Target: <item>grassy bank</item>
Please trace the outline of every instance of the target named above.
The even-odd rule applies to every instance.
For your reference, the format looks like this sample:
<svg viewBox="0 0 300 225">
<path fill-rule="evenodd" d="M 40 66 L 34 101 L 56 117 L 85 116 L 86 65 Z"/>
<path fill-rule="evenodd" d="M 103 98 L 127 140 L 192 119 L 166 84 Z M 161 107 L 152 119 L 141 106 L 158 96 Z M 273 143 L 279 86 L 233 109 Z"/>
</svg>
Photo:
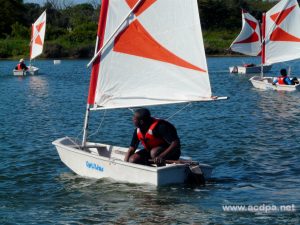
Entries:
<svg viewBox="0 0 300 225">
<path fill-rule="evenodd" d="M 236 37 L 239 31 L 240 30 L 234 30 L 230 31 L 226 30 L 211 30 L 207 31 L 204 31 L 203 34 L 205 49 L 207 55 L 232 55 L 232 51 L 231 53 L 227 50 L 231 44 L 232 42 Z"/>
<path fill-rule="evenodd" d="M 77 39 L 81 37 L 75 37 L 69 36 L 66 38 L 65 36 L 54 40 L 46 41 L 45 46 L 44 52 L 41 56 L 41 58 L 89 58 L 93 56 L 94 50 L 94 40 Z M 215 30 L 203 31 L 205 47 L 207 55 L 231 55 L 227 50 L 233 40 L 237 36 L 238 31 Z M 11 58 L 15 59 L 24 58 L 28 58 L 29 54 L 29 39 L 0 39 L 0 58 Z"/>
</svg>

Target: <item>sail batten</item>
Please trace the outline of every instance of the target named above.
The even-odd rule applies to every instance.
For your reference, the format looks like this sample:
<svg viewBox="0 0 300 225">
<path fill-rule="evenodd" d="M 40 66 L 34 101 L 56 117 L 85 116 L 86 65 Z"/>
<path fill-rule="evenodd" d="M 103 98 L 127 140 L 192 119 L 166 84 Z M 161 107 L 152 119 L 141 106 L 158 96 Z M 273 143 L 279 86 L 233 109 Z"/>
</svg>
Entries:
<svg viewBox="0 0 300 225">
<path fill-rule="evenodd" d="M 32 24 L 31 38 L 30 47 L 30 60 L 31 60 L 42 54 L 43 50 L 44 42 L 46 27 L 46 12 L 45 10 L 35 22 L 36 23 Z"/>
<path fill-rule="evenodd" d="M 194 101 L 211 98 L 211 88 L 208 73 L 198 9 L 197 0 L 184 1 L 180 0 L 144 0 L 122 25 L 115 36 L 103 50 L 97 72 L 93 65 L 92 76 L 97 76 L 94 89 L 94 97 L 89 99 L 89 104 L 101 108 L 122 108 L 176 103 Z M 125 0 L 104 0 L 107 4 L 106 24 L 103 37 L 101 41 L 105 43 L 115 31 L 124 17 L 130 12 L 137 1 Z"/>
</svg>

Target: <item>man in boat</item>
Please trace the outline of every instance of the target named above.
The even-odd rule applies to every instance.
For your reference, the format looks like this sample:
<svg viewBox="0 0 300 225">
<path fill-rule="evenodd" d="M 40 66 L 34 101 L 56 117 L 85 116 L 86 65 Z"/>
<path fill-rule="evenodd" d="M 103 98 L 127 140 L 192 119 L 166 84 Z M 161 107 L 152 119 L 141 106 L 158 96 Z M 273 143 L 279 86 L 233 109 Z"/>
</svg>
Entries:
<svg viewBox="0 0 300 225">
<path fill-rule="evenodd" d="M 172 124 L 167 121 L 160 119 L 152 118 L 149 109 L 141 108 L 136 110 L 133 117 L 133 122 L 136 128 L 134 131 L 130 147 L 125 157 L 125 161 L 133 163 L 148 165 L 151 158 L 157 165 L 162 164 L 166 160 L 178 160 L 181 154 L 180 147 L 180 140 L 177 134 L 176 128 Z M 136 151 L 140 142 L 144 148 L 137 152 Z"/>
<path fill-rule="evenodd" d="M 16 65 L 15 70 L 28 70 L 28 68 L 25 63 L 24 60 L 25 59 L 20 59 L 19 64 L 17 64 L 17 67 Z"/>
<path fill-rule="evenodd" d="M 287 74 L 287 70 L 285 69 L 281 69 L 280 72 L 281 75 L 277 78 L 274 80 L 272 84 L 275 85 L 278 83 L 280 85 L 292 85 L 292 83 L 290 79 Z"/>
</svg>

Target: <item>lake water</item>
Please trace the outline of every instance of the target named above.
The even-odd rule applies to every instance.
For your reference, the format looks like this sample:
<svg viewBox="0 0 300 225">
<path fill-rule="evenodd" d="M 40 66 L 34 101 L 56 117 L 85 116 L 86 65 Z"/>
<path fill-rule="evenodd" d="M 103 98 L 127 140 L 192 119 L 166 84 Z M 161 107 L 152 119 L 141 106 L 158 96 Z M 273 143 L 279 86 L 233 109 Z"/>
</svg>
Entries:
<svg viewBox="0 0 300 225">
<path fill-rule="evenodd" d="M 182 142 L 183 154 L 205 163 L 211 164 L 215 168 L 212 180 L 204 187 L 198 188 L 179 185 L 157 188 L 145 185 L 136 185 L 110 182 L 110 180 L 94 180 L 81 178 L 70 171 L 60 160 L 55 148 L 51 142 L 60 137 L 68 136 L 81 138 L 89 80 L 89 72 L 85 67 L 87 60 L 63 60 L 61 65 L 54 65 L 52 60 L 37 61 L 35 65 L 41 68 L 41 75 L 21 78 L 12 76 L 11 71 L 17 61 L 0 61 L 0 142 L 1 157 L 0 170 L 0 224 L 174 224 L 300 224 L 300 134 L 300 92 L 287 93 L 254 89 L 248 79 L 252 76 L 232 75 L 228 74 L 228 66 L 251 60 L 246 58 L 209 58 L 208 62 L 213 93 L 219 96 L 229 96 L 230 100 L 210 103 L 193 103 L 169 120 L 176 125 Z M 91 117 L 92 131 L 96 131 L 104 115 L 104 121 L 99 132 L 91 136 L 91 140 L 123 146 L 129 146 L 133 130 L 130 110 L 110 110 L 106 112 L 95 112 Z M 293 212 L 224 212 L 222 206 L 227 205 L 280 206 L 293 204 L 297 209 Z M 185 105 L 151 107 L 152 115 L 166 119 Z M 300 62 L 292 62 L 293 74 L 300 74 Z M 279 69 L 285 65 L 278 65 L 273 68 L 274 76 Z"/>
</svg>

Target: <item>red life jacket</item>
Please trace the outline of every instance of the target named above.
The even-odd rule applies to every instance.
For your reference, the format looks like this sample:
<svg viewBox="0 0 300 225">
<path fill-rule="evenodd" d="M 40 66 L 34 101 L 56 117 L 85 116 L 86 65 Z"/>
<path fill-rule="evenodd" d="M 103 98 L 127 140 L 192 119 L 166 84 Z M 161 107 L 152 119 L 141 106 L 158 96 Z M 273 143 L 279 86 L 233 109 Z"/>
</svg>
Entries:
<svg viewBox="0 0 300 225">
<path fill-rule="evenodd" d="M 281 77 L 278 77 L 278 83 L 281 85 L 286 85 L 285 81 L 283 80 L 287 77 L 283 76 L 279 76 Z"/>
<path fill-rule="evenodd" d="M 145 149 L 149 150 L 149 151 L 154 148 L 166 144 L 166 143 L 162 138 L 156 137 L 153 135 L 153 131 L 155 127 L 156 127 L 160 120 L 156 119 L 155 118 L 153 122 L 150 126 L 146 134 L 144 136 L 143 134 L 139 128 L 137 130 L 137 136 L 139 140 L 141 142 Z"/>
<path fill-rule="evenodd" d="M 17 70 L 22 70 L 20 62 L 17 66 Z"/>
</svg>

